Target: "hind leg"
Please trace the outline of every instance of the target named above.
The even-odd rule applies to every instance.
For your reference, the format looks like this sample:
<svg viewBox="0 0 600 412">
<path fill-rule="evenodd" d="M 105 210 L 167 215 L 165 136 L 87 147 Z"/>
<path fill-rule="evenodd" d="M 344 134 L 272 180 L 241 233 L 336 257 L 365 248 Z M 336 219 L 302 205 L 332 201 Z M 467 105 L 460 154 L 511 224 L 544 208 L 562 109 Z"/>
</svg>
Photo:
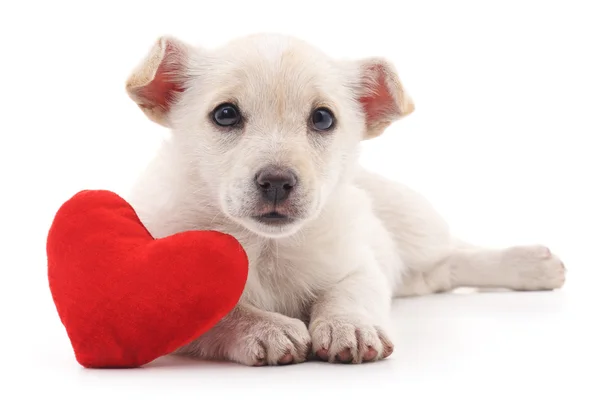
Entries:
<svg viewBox="0 0 600 412">
<path fill-rule="evenodd" d="M 403 275 L 393 279 L 395 296 L 412 296 L 447 291 L 460 287 L 503 288 L 515 290 L 544 290 L 560 288 L 563 284 L 565 277 L 565 269 L 561 261 L 544 246 L 519 246 L 503 249 L 485 249 L 457 241 L 452 235 L 445 221 L 426 198 L 408 187 L 363 170 L 356 182 L 369 193 L 372 199 L 374 212 L 381 219 L 395 243 L 399 255 L 406 268 Z"/>
<path fill-rule="evenodd" d="M 411 270 L 397 290 L 395 296 L 411 296 L 448 291 L 460 287 L 499 288 L 524 291 L 545 290 L 550 290 L 562 287 L 565 281 L 565 267 L 559 258 L 551 253 L 547 247 L 541 246 L 517 246 L 504 249 L 487 249 L 471 247 L 457 248 L 427 270 L 421 271 Z"/>
</svg>

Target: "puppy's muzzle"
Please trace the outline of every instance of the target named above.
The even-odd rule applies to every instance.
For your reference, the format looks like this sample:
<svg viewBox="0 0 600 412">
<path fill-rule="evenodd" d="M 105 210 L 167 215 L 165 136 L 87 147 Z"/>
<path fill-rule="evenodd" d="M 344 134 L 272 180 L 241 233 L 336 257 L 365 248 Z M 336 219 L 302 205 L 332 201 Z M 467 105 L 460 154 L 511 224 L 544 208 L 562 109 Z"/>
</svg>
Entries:
<svg viewBox="0 0 600 412">
<path fill-rule="evenodd" d="M 289 169 L 274 167 L 266 167 L 257 173 L 255 180 L 256 185 L 264 200 L 275 205 L 284 201 L 290 196 L 297 184 L 298 180 L 296 174 Z"/>
</svg>

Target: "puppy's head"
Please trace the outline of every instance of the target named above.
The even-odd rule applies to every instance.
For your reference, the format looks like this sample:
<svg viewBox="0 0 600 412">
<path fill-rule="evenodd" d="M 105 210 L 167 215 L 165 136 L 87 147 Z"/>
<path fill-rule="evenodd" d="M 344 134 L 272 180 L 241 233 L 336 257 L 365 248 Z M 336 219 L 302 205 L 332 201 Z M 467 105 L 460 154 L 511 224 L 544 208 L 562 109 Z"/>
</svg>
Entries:
<svg viewBox="0 0 600 412">
<path fill-rule="evenodd" d="M 226 215 L 252 231 L 268 237 L 286 236 L 296 232 L 307 220 L 314 219 L 342 182 L 351 177 L 360 141 L 380 135 L 389 124 L 413 111 L 413 104 L 405 92 L 392 65 L 384 60 L 375 58 L 358 61 L 333 60 L 302 41 L 278 35 L 255 35 L 231 42 L 216 50 L 197 49 L 171 37 L 161 37 L 127 81 L 127 92 L 150 119 L 173 130 L 173 139 L 185 156 L 186 167 L 200 178 L 205 189 Z"/>
</svg>

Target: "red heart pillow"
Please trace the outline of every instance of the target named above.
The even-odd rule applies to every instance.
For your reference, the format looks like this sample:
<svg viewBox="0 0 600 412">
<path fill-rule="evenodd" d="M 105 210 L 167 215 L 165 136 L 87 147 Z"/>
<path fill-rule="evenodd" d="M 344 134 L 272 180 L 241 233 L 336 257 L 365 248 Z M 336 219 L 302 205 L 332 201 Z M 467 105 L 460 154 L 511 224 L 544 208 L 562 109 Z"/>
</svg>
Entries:
<svg viewBox="0 0 600 412">
<path fill-rule="evenodd" d="M 82 191 L 63 204 L 56 214 L 47 238 L 48 273 L 50 290 L 60 318 L 66 330 L 78 361 L 82 366 L 91 368 L 110 367 L 136 367 L 141 366 L 190 342 L 212 327 L 237 304 L 247 280 L 248 264 L 246 253 L 236 239 L 223 233 L 208 231 L 190 231 L 155 240 L 140 221 L 132 207 L 117 194 L 107 191 Z"/>
</svg>

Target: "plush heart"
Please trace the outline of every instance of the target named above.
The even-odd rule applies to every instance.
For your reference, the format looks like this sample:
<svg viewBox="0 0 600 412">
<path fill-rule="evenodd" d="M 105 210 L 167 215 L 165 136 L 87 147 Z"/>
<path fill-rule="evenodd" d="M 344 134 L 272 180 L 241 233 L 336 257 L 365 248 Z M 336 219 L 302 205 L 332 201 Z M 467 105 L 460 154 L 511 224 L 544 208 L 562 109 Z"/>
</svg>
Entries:
<svg viewBox="0 0 600 412">
<path fill-rule="evenodd" d="M 247 280 L 248 264 L 246 253 L 236 239 L 226 234 L 210 231 L 188 231 L 164 238 L 154 239 L 141 222 L 132 207 L 123 199 L 111 191 L 93 190 L 79 192 L 60 207 L 49 230 L 47 242 L 48 273 L 50 290 L 60 318 L 71 342 L 77 360 L 82 366 L 90 368 L 123 367 L 139 367 L 190 342 L 211 328 L 237 304 Z"/>
</svg>

